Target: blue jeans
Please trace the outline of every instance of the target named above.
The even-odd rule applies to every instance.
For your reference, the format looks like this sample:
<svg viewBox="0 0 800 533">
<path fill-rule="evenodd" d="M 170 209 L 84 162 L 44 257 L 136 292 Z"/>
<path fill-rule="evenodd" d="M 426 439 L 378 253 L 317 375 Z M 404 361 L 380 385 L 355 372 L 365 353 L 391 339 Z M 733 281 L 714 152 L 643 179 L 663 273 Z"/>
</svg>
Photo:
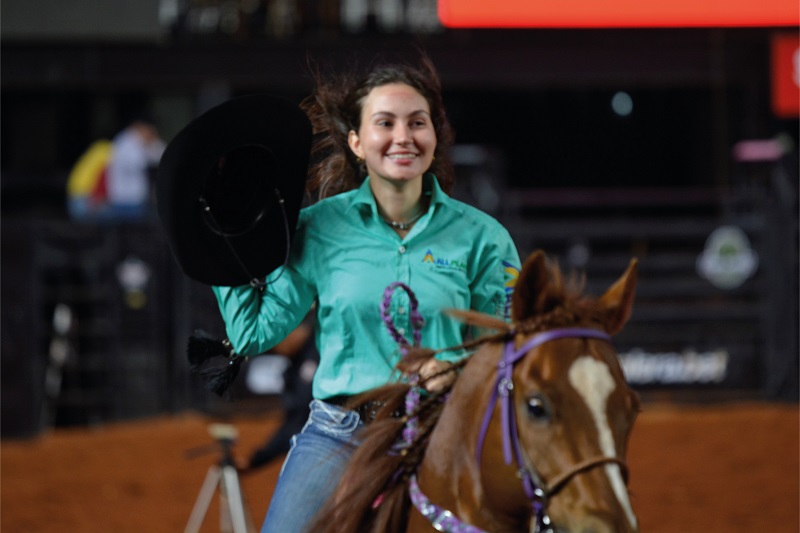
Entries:
<svg viewBox="0 0 800 533">
<path fill-rule="evenodd" d="M 262 528 L 261 533 L 304 533 L 311 520 L 333 492 L 358 441 L 357 432 L 363 425 L 358 414 L 318 400 L 311 401 L 309 419 L 301 432 L 292 438 L 292 446 L 285 460 Z"/>
</svg>

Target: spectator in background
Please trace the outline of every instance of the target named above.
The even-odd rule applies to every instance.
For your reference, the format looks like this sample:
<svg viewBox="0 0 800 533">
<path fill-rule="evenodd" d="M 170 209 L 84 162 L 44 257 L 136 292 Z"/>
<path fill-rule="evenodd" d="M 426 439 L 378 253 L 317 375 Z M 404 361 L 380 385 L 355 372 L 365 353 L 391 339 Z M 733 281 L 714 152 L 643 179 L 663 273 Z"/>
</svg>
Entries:
<svg viewBox="0 0 800 533">
<path fill-rule="evenodd" d="M 151 176 L 158 164 L 165 148 L 165 143 L 160 139 L 157 129 L 152 120 L 145 118 L 138 118 L 114 137 L 111 155 L 106 174 L 107 182 L 106 186 L 109 215 L 114 218 L 142 218 L 148 216 L 152 209 Z"/>
<path fill-rule="evenodd" d="M 142 117 L 134 120 L 111 141 L 103 139 L 94 142 L 76 163 L 70 174 L 67 186 L 68 210 L 71 218 L 100 220 L 121 219 L 140 219 L 148 216 L 152 208 L 151 177 L 158 164 L 165 147 L 152 120 Z"/>
<path fill-rule="evenodd" d="M 93 219 L 102 216 L 107 208 L 106 189 L 106 173 L 112 150 L 112 143 L 106 139 L 101 139 L 92 143 L 89 147 L 81 156 L 71 170 L 67 184 L 67 206 L 70 217 L 76 220 Z"/>
</svg>

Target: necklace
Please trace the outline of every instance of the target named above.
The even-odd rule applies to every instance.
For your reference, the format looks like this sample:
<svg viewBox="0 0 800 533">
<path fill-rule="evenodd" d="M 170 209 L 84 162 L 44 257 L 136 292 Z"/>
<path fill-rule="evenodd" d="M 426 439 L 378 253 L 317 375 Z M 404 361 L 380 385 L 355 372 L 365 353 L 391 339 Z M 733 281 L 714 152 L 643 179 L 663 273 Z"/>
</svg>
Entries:
<svg viewBox="0 0 800 533">
<path fill-rule="evenodd" d="M 387 219 L 384 217 L 382 217 L 386 223 L 390 226 L 395 229 L 402 230 L 406 230 L 410 229 L 413 224 L 424 214 L 424 210 L 421 209 L 416 215 L 409 220 L 405 222 L 396 221 Z"/>
</svg>

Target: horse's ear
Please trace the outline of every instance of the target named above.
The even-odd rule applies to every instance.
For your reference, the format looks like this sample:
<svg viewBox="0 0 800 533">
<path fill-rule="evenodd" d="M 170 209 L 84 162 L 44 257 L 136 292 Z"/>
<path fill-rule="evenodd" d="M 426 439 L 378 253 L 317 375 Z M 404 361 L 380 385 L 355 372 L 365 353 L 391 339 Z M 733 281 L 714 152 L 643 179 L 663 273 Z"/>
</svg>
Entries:
<svg viewBox="0 0 800 533">
<path fill-rule="evenodd" d="M 607 332 L 612 335 L 618 333 L 626 323 L 630 317 L 634 300 L 635 288 L 638 276 L 638 262 L 636 258 L 633 258 L 624 274 L 614 283 L 598 301 L 598 305 L 601 310 L 604 317 L 604 325 Z"/>
<path fill-rule="evenodd" d="M 550 275 L 548 269 L 546 256 L 543 251 L 537 250 L 528 257 L 523 265 L 512 296 L 512 318 L 514 322 L 519 322 L 540 312 L 541 300 L 549 281 Z"/>
</svg>

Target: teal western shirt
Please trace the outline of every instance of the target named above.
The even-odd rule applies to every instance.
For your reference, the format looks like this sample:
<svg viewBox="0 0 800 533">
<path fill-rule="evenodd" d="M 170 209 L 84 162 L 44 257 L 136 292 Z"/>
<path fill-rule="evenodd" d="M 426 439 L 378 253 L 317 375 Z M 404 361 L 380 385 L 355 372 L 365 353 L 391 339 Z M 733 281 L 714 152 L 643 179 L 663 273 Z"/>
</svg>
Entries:
<svg viewBox="0 0 800 533">
<path fill-rule="evenodd" d="M 380 306 L 386 286 L 398 280 L 410 286 L 419 301 L 419 310 L 426 321 L 422 331 L 422 346 L 436 349 L 460 345 L 468 331 L 463 324 L 441 313 L 444 308 L 469 309 L 508 318 L 511 294 L 520 269 L 520 258 L 507 230 L 489 215 L 445 195 L 434 176 L 425 176 L 425 194 L 431 195 L 430 208 L 402 240 L 380 217 L 367 178 L 360 188 L 319 201 L 301 211 L 288 265 L 267 276 L 267 288 L 262 294 L 250 287 L 213 287 L 232 347 L 241 355 L 262 354 L 287 336 L 301 321 L 317 300 L 316 340 L 321 360 L 312 385 L 315 399 L 361 393 L 398 377 L 394 367 L 401 353 L 381 319 Z M 391 300 L 391 313 L 395 326 L 412 342 L 407 293 L 398 289 Z M 442 354 L 442 359 L 455 358 L 459 354 Z"/>
</svg>

